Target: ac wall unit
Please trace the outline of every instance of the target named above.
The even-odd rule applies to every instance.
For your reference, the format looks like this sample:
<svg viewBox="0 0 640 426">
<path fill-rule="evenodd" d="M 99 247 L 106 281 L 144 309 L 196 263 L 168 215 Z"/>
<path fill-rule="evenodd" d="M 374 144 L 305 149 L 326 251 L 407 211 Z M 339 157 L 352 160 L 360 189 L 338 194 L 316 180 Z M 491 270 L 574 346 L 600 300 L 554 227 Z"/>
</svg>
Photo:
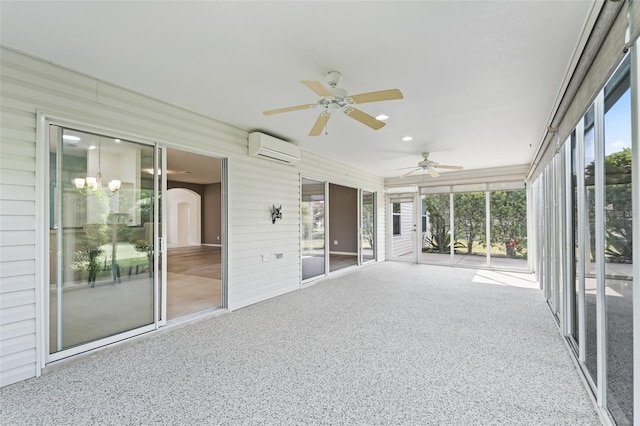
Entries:
<svg viewBox="0 0 640 426">
<path fill-rule="evenodd" d="M 259 157 L 264 159 L 277 161 L 286 164 L 293 165 L 299 163 L 301 154 L 300 148 L 293 144 L 259 132 L 251 132 L 248 138 L 248 154 L 255 157 Z"/>
</svg>

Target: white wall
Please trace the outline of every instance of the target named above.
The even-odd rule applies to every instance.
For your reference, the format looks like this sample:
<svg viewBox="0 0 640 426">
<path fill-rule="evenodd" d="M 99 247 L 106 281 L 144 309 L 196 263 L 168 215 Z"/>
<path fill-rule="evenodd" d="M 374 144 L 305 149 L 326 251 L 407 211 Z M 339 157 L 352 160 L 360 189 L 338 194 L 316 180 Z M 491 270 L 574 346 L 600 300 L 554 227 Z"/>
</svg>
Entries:
<svg viewBox="0 0 640 426">
<path fill-rule="evenodd" d="M 47 147 L 41 146 L 36 133 L 38 112 L 101 129 L 108 129 L 113 137 L 121 134 L 131 140 L 159 141 L 169 146 L 228 159 L 229 210 L 228 307 L 236 309 L 300 288 L 300 175 L 377 192 L 379 200 L 383 199 L 383 179 L 306 152 L 299 167 L 293 167 L 250 157 L 246 154 L 248 132 L 49 63 L 2 47 L 0 58 L 1 96 L 0 183 L 0 355 L 0 384 L 4 385 L 37 375 L 44 349 L 42 301 L 47 284 L 48 258 L 45 244 L 48 239 L 48 228 L 46 158 Z M 384 259 L 384 203 L 378 202 L 378 259 Z M 283 205 L 283 219 L 272 224 L 270 218 L 271 204 Z M 283 258 L 263 263 L 261 254 L 283 253 Z"/>
<path fill-rule="evenodd" d="M 201 244 L 201 199 L 200 195 L 188 189 L 182 188 L 174 188 L 168 190 L 166 195 L 167 205 L 167 245 L 169 248 Z"/>
</svg>

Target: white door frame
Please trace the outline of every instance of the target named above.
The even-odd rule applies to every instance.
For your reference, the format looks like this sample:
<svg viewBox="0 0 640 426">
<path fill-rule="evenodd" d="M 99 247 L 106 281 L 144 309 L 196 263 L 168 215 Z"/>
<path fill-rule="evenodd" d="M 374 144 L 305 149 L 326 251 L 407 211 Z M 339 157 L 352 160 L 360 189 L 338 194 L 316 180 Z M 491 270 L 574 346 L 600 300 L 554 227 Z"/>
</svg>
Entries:
<svg viewBox="0 0 640 426">
<path fill-rule="evenodd" d="M 49 292 L 42 288 L 37 288 L 37 300 L 36 319 L 38 338 L 37 358 L 38 364 L 36 375 L 39 376 L 47 364 L 82 353 L 87 352 L 157 329 L 159 325 L 158 316 L 159 307 L 157 302 L 158 284 L 158 275 L 154 274 L 154 318 L 152 323 L 110 336 L 76 346 L 53 353 L 49 353 Z M 158 142 L 136 135 L 132 135 L 117 129 L 96 126 L 43 111 L 37 111 L 37 126 L 38 140 L 40 147 L 39 154 L 43 172 L 38 182 L 44 189 L 49 187 L 49 162 L 41 159 L 49 159 L 49 130 L 51 125 L 78 130 L 79 131 L 120 138 L 132 141 L 152 147 L 157 151 Z M 38 270 L 43 279 L 39 281 L 41 286 L 47 286 L 50 281 L 50 266 L 49 257 L 50 243 L 48 238 L 44 237 L 41 240 L 41 261 Z M 41 222 L 48 221 L 50 204 L 49 195 L 45 192 L 39 217 Z M 47 225 L 39 224 L 41 230 L 49 229 Z M 154 184 L 155 200 L 158 194 Z M 157 269 L 157 258 L 153 267 Z"/>
<path fill-rule="evenodd" d="M 418 254 L 419 252 L 418 245 L 420 241 L 417 237 L 418 211 L 419 206 L 417 193 L 413 193 L 411 194 L 395 194 L 387 196 L 387 232 L 386 245 L 387 259 L 390 260 L 417 263 L 419 258 Z M 412 251 L 411 256 L 393 256 L 393 202 L 412 202 L 412 208 L 411 210 L 412 214 L 411 245 Z"/>
</svg>

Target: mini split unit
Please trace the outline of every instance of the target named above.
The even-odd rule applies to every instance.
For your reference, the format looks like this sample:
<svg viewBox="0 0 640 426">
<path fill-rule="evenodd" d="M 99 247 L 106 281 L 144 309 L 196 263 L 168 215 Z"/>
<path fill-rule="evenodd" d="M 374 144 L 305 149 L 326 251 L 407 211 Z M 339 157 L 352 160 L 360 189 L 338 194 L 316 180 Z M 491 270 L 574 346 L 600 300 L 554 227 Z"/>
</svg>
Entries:
<svg viewBox="0 0 640 426">
<path fill-rule="evenodd" d="M 294 165 L 299 163 L 301 155 L 300 148 L 293 144 L 259 132 L 251 132 L 248 138 L 248 154 L 255 157 L 259 157 L 264 159 L 276 161 L 286 164 Z"/>
</svg>

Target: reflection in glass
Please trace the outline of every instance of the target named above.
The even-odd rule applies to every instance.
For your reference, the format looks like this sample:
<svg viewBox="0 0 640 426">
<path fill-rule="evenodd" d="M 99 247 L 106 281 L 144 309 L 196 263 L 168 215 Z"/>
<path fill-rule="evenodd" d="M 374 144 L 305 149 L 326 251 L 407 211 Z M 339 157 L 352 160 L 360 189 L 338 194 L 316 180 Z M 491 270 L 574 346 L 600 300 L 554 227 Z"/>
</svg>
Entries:
<svg viewBox="0 0 640 426">
<path fill-rule="evenodd" d="M 50 126 L 50 246 L 51 252 L 49 294 L 50 307 L 49 326 L 50 354 L 154 323 L 152 242 L 144 224 L 153 223 L 153 179 L 141 170 L 153 167 L 153 147 L 94 134 L 54 126 Z"/>
<path fill-rule="evenodd" d="M 302 275 L 303 280 L 325 274 L 325 182 L 302 178 L 301 222 L 302 224 L 301 231 Z"/>
<path fill-rule="evenodd" d="M 429 194 L 421 196 L 422 222 L 421 231 L 422 239 L 422 260 L 428 262 L 451 263 L 450 249 L 451 245 L 451 239 L 450 232 L 451 228 L 450 221 L 450 194 Z"/>
<path fill-rule="evenodd" d="M 490 195 L 490 220 L 491 250 L 491 266 L 522 268 L 527 268 L 527 233 L 526 190 L 515 190 L 513 191 L 493 191 Z M 545 214 L 544 209 L 541 214 Z"/>
<path fill-rule="evenodd" d="M 604 190 L 605 246 L 605 270 L 607 330 L 607 403 L 609 410 L 617 424 L 633 424 L 633 347 L 632 292 L 633 275 L 632 240 L 633 231 L 632 216 L 632 174 L 631 119 L 629 64 L 628 56 L 605 88 L 605 186 Z"/>
<path fill-rule="evenodd" d="M 470 192 L 468 193 L 458 193 L 454 194 L 454 227 L 455 231 L 454 254 L 454 263 L 470 265 L 475 265 L 486 266 L 486 197 L 485 192 Z"/>
<path fill-rule="evenodd" d="M 366 191 L 362 191 L 361 222 L 362 229 L 361 242 L 362 255 L 363 263 L 375 259 L 375 228 L 374 193 Z"/>
<path fill-rule="evenodd" d="M 595 160 L 594 127 L 594 106 L 592 105 L 584 118 L 585 123 L 584 132 L 584 174 L 585 192 L 584 196 L 586 211 L 582 213 L 585 220 L 585 245 L 583 254 L 584 262 L 584 269 L 583 273 L 585 289 L 585 320 L 586 336 L 585 347 L 586 351 L 585 363 L 593 381 L 597 386 L 597 341 L 596 294 L 596 243 L 595 216 L 595 176 L 594 172 Z"/>
</svg>

